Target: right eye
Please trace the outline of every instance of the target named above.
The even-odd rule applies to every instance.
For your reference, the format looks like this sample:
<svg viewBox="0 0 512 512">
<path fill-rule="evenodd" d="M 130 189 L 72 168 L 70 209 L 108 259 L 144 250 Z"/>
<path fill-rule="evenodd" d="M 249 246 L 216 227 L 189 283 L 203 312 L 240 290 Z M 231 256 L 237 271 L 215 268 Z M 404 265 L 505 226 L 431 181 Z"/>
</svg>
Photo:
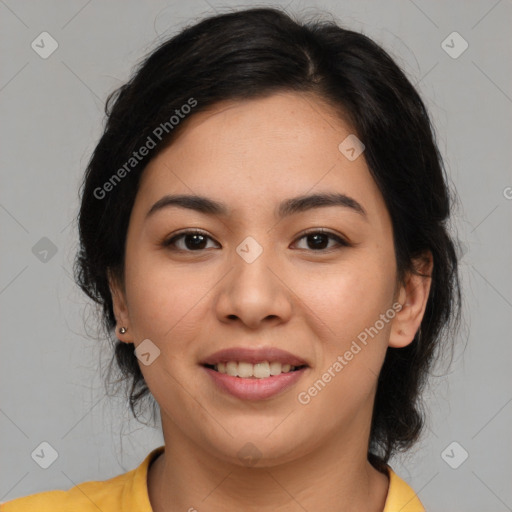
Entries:
<svg viewBox="0 0 512 512">
<path fill-rule="evenodd" d="M 206 249 L 205 244 L 208 239 L 214 241 L 211 237 L 204 232 L 199 230 L 188 230 L 174 235 L 170 238 L 163 241 L 161 246 L 172 249 L 187 252 L 197 252 Z M 181 242 L 181 247 L 177 245 Z"/>
</svg>

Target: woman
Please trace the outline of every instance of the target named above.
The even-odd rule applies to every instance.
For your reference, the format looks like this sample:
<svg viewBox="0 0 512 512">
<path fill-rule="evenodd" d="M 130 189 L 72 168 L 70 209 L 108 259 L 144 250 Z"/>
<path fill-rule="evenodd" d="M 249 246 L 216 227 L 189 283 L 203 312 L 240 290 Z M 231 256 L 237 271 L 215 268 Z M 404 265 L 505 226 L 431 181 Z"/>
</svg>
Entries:
<svg viewBox="0 0 512 512">
<path fill-rule="evenodd" d="M 422 431 L 421 390 L 438 349 L 458 322 L 460 298 L 456 251 L 447 230 L 451 201 L 429 117 L 418 93 L 386 52 L 365 36 L 330 23 L 300 23 L 275 9 L 250 9 L 206 18 L 165 42 L 142 63 L 130 81 L 115 92 L 107 103 L 108 122 L 85 173 L 79 218 L 80 248 L 76 261 L 76 279 L 83 290 L 102 307 L 105 330 L 115 344 L 116 365 L 131 383 L 130 404 L 135 417 L 144 397 L 153 396 L 159 408 L 165 444 L 150 452 L 138 468 L 106 481 L 85 482 L 69 490 L 38 493 L 3 504 L 2 510 L 202 511 L 235 510 L 417 512 L 425 509 L 413 490 L 387 464 L 392 455 L 413 445 Z"/>
</svg>

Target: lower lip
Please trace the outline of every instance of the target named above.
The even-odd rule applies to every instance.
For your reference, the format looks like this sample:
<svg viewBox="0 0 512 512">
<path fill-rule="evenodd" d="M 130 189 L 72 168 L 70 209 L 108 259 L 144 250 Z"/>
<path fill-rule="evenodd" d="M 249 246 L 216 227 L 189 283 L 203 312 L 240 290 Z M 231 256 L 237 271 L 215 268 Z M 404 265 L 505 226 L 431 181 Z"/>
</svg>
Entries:
<svg viewBox="0 0 512 512">
<path fill-rule="evenodd" d="M 203 367 L 220 389 L 242 400 L 264 400 L 275 396 L 289 388 L 301 378 L 307 368 L 306 367 L 290 372 L 284 373 L 266 378 L 246 378 L 234 377 L 203 366 Z"/>
</svg>

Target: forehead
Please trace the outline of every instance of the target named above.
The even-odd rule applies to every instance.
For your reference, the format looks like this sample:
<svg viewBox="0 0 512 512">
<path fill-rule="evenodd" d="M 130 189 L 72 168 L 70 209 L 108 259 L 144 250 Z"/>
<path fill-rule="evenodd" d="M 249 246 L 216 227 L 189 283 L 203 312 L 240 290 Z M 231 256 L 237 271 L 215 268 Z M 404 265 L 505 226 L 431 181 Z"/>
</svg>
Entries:
<svg viewBox="0 0 512 512">
<path fill-rule="evenodd" d="M 310 95 L 294 93 L 281 93 L 263 98 L 234 102 L 222 102 L 206 111 L 196 113 L 187 120 L 184 129 L 174 141 L 151 161 L 144 171 L 139 187 L 139 200 L 150 206 L 165 193 L 186 193 L 211 197 L 232 204 L 235 210 L 243 209 L 254 210 L 274 206 L 284 198 L 319 192 L 340 192 L 356 198 L 372 214 L 382 214 L 383 200 L 364 160 L 364 154 L 351 162 L 339 149 L 340 143 L 353 133 L 351 127 L 337 115 L 330 106 Z"/>
</svg>

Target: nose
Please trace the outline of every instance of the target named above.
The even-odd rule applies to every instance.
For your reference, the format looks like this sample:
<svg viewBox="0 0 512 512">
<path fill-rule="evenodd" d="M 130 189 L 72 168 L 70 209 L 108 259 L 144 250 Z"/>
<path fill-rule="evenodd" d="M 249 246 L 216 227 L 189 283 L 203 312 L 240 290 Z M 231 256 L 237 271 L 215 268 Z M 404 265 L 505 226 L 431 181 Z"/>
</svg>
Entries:
<svg viewBox="0 0 512 512">
<path fill-rule="evenodd" d="M 233 266 L 231 270 L 221 282 L 216 305 L 216 312 L 220 322 L 240 322 L 250 329 L 255 330 L 271 324 L 277 325 L 289 321 L 293 308 L 293 293 L 282 265 L 278 265 L 274 253 L 266 249 L 252 262 L 250 258 L 246 259 L 237 253 L 233 255 L 231 262 Z"/>
</svg>

